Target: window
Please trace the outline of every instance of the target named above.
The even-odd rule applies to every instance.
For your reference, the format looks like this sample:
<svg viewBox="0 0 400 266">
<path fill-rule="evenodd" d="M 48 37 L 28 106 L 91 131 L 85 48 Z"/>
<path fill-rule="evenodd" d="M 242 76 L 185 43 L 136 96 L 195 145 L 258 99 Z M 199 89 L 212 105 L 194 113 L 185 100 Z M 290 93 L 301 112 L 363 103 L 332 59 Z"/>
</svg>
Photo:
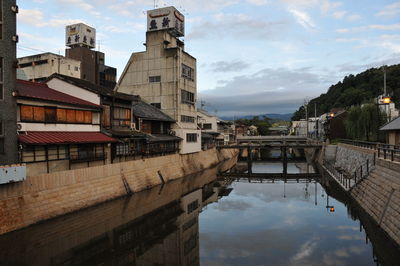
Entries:
<svg viewBox="0 0 400 266">
<path fill-rule="evenodd" d="M 182 77 L 193 81 L 194 79 L 194 69 L 184 64 L 182 64 Z"/>
<path fill-rule="evenodd" d="M 92 124 L 92 111 L 77 110 L 57 108 L 53 107 L 46 107 L 36 106 L 20 105 L 20 120 L 23 122 L 34 122 L 57 123 Z"/>
<path fill-rule="evenodd" d="M 79 71 L 79 69 L 76 65 L 74 69 L 76 70 L 74 71 Z"/>
<path fill-rule="evenodd" d="M 209 129 L 212 129 L 212 124 L 210 123 L 206 123 L 204 124 L 203 125 L 203 129 L 207 129 L 205 130 Z"/>
<path fill-rule="evenodd" d="M 161 76 L 151 76 L 150 75 L 149 80 L 150 83 L 161 82 Z"/>
<path fill-rule="evenodd" d="M 113 112 L 113 125 L 117 126 L 128 127 L 130 126 L 131 120 L 131 109 L 118 107 L 114 107 Z"/>
<path fill-rule="evenodd" d="M 196 200 L 194 201 L 189 204 L 188 203 L 187 210 L 187 214 L 190 214 L 191 213 L 198 208 L 199 204 L 198 205 L 198 200 Z"/>
<path fill-rule="evenodd" d="M 194 93 L 189 92 L 185 90 L 182 90 L 181 93 L 181 102 L 186 104 L 190 104 L 194 105 L 195 102 Z"/>
<path fill-rule="evenodd" d="M 118 156 L 129 155 L 130 153 L 130 149 L 128 144 L 124 143 L 121 143 L 116 145 L 116 155 Z"/>
<path fill-rule="evenodd" d="M 151 103 L 151 105 L 159 109 L 161 109 L 161 103 Z"/>
<path fill-rule="evenodd" d="M 29 62 L 27 63 L 23 63 L 18 65 L 19 68 L 23 68 L 32 66 L 33 64 L 33 62 Z"/>
<path fill-rule="evenodd" d="M 0 137 L 3 137 L 4 135 L 4 130 L 3 121 L 0 120 Z"/>
<path fill-rule="evenodd" d="M 48 62 L 47 58 L 46 60 L 40 60 L 33 62 L 33 65 L 38 65 L 47 64 Z"/>
<path fill-rule="evenodd" d="M 187 135 L 186 133 L 186 142 L 197 142 L 197 134 L 188 133 Z"/>
<path fill-rule="evenodd" d="M 4 70 L 4 66 L 3 57 L 0 57 L 0 100 L 3 100 L 4 98 L 3 84 Z"/>
<path fill-rule="evenodd" d="M 70 65 L 68 65 L 68 70 L 70 70 Z"/>
<path fill-rule="evenodd" d="M 188 123 L 195 123 L 195 118 L 190 116 L 181 115 L 181 122 Z"/>
</svg>

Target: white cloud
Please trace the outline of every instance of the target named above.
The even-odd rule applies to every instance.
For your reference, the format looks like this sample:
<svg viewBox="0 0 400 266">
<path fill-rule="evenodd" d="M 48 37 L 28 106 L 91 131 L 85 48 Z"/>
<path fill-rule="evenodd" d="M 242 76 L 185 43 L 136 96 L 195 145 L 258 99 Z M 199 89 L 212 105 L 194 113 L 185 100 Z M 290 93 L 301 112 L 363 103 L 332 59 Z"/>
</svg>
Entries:
<svg viewBox="0 0 400 266">
<path fill-rule="evenodd" d="M 247 0 L 248 3 L 259 6 L 265 5 L 270 3 L 270 0 Z"/>
<path fill-rule="evenodd" d="M 46 23 L 44 23 L 44 15 L 42 11 L 35 9 L 20 9 L 19 12 L 18 16 L 18 20 L 23 23 L 37 27 L 41 27 L 46 26 Z"/>
<path fill-rule="evenodd" d="M 318 243 L 316 238 L 313 238 L 301 245 L 299 250 L 291 259 L 291 261 L 296 261 L 301 260 L 305 258 L 310 256 L 312 254 Z"/>
<path fill-rule="evenodd" d="M 327 0 L 323 0 L 320 2 L 321 10 L 323 13 L 327 13 L 333 10 L 342 5 L 342 3 L 340 2 L 331 2 Z"/>
<path fill-rule="evenodd" d="M 386 24 L 388 25 L 382 24 L 373 24 L 365 26 L 350 28 L 346 28 L 336 29 L 336 32 L 341 33 L 349 33 L 360 32 L 370 30 L 381 30 L 385 31 L 400 30 L 400 23 L 396 24 Z"/>
<path fill-rule="evenodd" d="M 18 17 L 19 21 L 25 24 L 27 24 L 36 27 L 64 27 L 67 25 L 81 22 L 86 23 L 80 19 L 51 19 L 47 21 L 44 20 L 45 17 L 42 11 L 35 9 L 20 9 Z"/>
<path fill-rule="evenodd" d="M 69 5 L 74 5 L 84 10 L 89 11 L 93 10 L 94 8 L 94 6 L 90 4 L 83 0 L 56 0 L 59 4 L 66 5 L 71 6 Z"/>
<path fill-rule="evenodd" d="M 393 3 L 384 7 L 381 11 L 376 14 L 376 16 L 392 17 L 400 14 L 400 2 L 396 2 L 394 3 Z"/>
<path fill-rule="evenodd" d="M 354 14 L 347 16 L 347 20 L 350 21 L 356 21 L 361 19 L 361 16 L 357 14 Z"/>
<path fill-rule="evenodd" d="M 267 39 L 271 40 L 273 37 L 282 33 L 284 28 L 288 23 L 284 21 L 278 21 L 270 22 L 264 21 L 253 16 L 242 14 L 219 13 L 214 15 L 214 19 L 200 22 L 192 26 L 192 30 L 187 35 L 186 39 L 204 39 L 210 36 L 220 38 L 241 36 L 243 37 L 257 39 Z"/>
<path fill-rule="evenodd" d="M 303 27 L 308 30 L 311 30 L 316 28 L 316 27 L 313 21 L 310 17 L 306 12 L 294 9 L 289 9 L 289 11 L 295 18 L 298 23 Z"/>
<path fill-rule="evenodd" d="M 333 12 L 332 16 L 337 19 L 340 19 L 344 17 L 347 13 L 347 11 L 337 11 Z"/>
</svg>

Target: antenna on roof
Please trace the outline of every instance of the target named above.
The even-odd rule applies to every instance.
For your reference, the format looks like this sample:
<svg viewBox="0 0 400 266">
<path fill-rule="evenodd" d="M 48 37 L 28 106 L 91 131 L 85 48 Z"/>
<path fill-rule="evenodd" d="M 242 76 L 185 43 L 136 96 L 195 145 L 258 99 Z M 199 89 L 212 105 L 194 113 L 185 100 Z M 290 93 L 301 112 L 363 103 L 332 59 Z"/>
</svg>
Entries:
<svg viewBox="0 0 400 266">
<path fill-rule="evenodd" d="M 206 104 L 207 103 L 203 100 L 200 101 L 201 109 L 203 109 L 203 108 Z"/>
</svg>

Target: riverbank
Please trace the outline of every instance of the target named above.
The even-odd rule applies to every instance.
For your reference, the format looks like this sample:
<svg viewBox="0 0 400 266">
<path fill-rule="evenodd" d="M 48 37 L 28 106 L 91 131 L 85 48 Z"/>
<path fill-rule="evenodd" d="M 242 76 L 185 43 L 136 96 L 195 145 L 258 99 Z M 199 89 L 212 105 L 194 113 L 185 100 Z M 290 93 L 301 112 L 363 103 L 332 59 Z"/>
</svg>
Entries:
<svg viewBox="0 0 400 266">
<path fill-rule="evenodd" d="M 361 166 L 368 164 L 368 168 L 371 169 L 367 175 L 352 186 L 347 193 L 368 215 L 374 223 L 385 231 L 389 238 L 400 246 L 400 226 L 398 219 L 400 216 L 400 164 L 396 162 L 374 157 L 374 151 L 369 149 L 357 147 L 345 144 L 328 145 L 321 154 L 318 162 L 322 165 L 328 163 L 336 168 L 339 168 L 351 174 Z M 345 188 L 338 183 L 343 189 Z"/>
<path fill-rule="evenodd" d="M 211 149 L 197 153 L 183 155 L 177 154 L 92 167 L 27 177 L 26 181 L 0 186 L 0 234 L 19 229 L 35 223 L 85 208 L 129 194 L 134 193 L 196 173 L 215 166 L 222 162 L 233 158 L 237 160 L 237 151 L 228 149 L 224 150 Z"/>
</svg>

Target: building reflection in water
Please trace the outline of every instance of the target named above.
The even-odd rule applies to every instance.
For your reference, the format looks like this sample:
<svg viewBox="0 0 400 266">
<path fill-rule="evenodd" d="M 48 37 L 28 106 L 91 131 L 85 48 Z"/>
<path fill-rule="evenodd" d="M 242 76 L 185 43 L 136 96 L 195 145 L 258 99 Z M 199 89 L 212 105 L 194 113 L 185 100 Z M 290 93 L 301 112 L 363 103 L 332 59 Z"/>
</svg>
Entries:
<svg viewBox="0 0 400 266">
<path fill-rule="evenodd" d="M 202 176 L 192 177 L 192 180 L 178 182 L 136 194 L 129 198 L 118 199 L 80 212 L 62 217 L 7 234 L 0 237 L 0 256 L 2 260 L 1 265 L 57 265 L 61 266 L 78 265 L 185 265 L 200 265 L 199 250 L 199 213 L 206 205 L 216 201 L 223 195 L 228 195 L 230 190 L 223 184 L 217 181 L 205 182 L 215 179 L 215 172 L 206 173 Z M 154 209 L 149 213 L 144 213 L 150 208 Z M 160 202 L 170 200 L 166 205 Z"/>
</svg>

